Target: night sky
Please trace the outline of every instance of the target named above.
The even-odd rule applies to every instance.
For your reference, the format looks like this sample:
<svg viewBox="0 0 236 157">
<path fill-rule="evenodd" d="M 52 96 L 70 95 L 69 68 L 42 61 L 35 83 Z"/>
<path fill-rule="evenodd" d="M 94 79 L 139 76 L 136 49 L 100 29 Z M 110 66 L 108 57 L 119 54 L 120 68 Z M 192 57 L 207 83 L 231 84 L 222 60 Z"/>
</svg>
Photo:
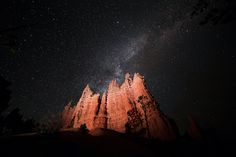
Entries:
<svg viewBox="0 0 236 157">
<path fill-rule="evenodd" d="M 214 24 L 210 22 L 203 25 L 199 24 L 205 17 L 208 8 L 203 8 L 203 12 L 193 17 L 190 16 L 199 1 L 184 0 L 180 1 L 167 0 L 159 1 L 119 1 L 96 1 L 38 0 L 29 1 L 25 0 L 0 1 L 0 17 L 1 23 L 0 28 L 1 42 L 11 39 L 15 42 L 14 46 L 0 46 L 0 75 L 12 83 L 10 87 L 12 92 L 9 111 L 17 106 L 25 117 L 32 117 L 38 120 L 45 116 L 61 112 L 66 104 L 71 100 L 77 101 L 88 82 L 93 90 L 99 92 L 105 91 L 110 80 L 115 79 L 122 83 L 125 72 L 133 73 L 138 72 L 144 75 L 148 88 L 166 114 L 175 119 L 180 126 L 185 126 L 187 114 L 192 114 L 203 127 L 215 127 L 225 130 L 229 130 L 235 127 L 236 122 L 235 91 L 236 83 L 234 74 L 236 62 L 236 22 L 232 20 L 226 23 Z M 228 3 L 235 6 L 234 2 L 228 1 Z"/>
</svg>

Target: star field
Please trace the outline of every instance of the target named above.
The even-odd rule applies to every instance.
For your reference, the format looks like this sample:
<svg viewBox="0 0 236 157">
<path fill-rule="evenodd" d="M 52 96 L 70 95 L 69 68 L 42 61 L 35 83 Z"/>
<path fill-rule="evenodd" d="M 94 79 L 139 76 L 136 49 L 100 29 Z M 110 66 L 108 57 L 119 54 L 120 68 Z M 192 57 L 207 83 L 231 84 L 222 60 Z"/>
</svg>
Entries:
<svg viewBox="0 0 236 157">
<path fill-rule="evenodd" d="M 196 2 L 185 1 L 175 2 L 170 0 L 160 1 L 95 1 L 42 1 L 13 0 L 2 3 L 0 8 L 1 30 L 8 28 L 14 28 L 4 35 L 14 39 L 17 44 L 13 49 L 0 46 L 0 72 L 3 77 L 11 82 L 12 97 L 9 108 L 19 107 L 25 116 L 40 119 L 44 116 L 62 111 L 63 107 L 71 100 L 77 101 L 87 83 L 97 92 L 105 91 L 110 80 L 115 79 L 122 83 L 125 72 L 138 72 L 145 76 L 148 88 L 160 104 L 162 110 L 175 119 L 181 126 L 185 121 L 186 114 L 192 114 L 200 120 L 208 119 L 207 124 L 221 126 L 225 125 L 226 120 L 235 118 L 231 112 L 235 111 L 233 93 L 236 84 L 232 75 L 232 71 L 236 61 L 234 41 L 235 34 L 235 22 L 217 26 L 198 26 L 200 17 L 193 19 L 189 16 Z"/>
</svg>

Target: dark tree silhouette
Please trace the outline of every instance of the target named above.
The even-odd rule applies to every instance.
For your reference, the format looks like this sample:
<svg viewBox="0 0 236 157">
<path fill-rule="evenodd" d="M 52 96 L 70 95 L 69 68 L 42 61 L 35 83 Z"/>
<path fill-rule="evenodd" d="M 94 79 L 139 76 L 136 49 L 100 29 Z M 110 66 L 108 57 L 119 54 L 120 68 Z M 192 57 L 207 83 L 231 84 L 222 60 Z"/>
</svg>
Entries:
<svg viewBox="0 0 236 157">
<path fill-rule="evenodd" d="M 57 134 L 62 127 L 61 115 L 59 112 L 58 114 L 54 114 L 46 116 L 41 119 L 37 125 L 35 129 L 38 134 L 49 135 Z"/>
<path fill-rule="evenodd" d="M 7 115 L 7 116 L 4 120 L 4 127 L 5 127 L 10 131 L 8 132 L 14 133 L 12 132 L 16 133 L 19 133 L 22 127 L 23 123 L 22 116 L 19 112 L 19 109 L 17 108 L 15 109 Z"/>
<path fill-rule="evenodd" d="M 82 135 L 84 135 L 88 134 L 89 130 L 87 128 L 86 124 L 81 124 L 79 130 L 80 131 Z"/>
<path fill-rule="evenodd" d="M 128 121 L 125 126 L 126 128 L 126 133 L 132 133 L 132 130 L 136 131 L 136 129 L 138 129 L 141 125 L 142 127 L 143 120 L 141 118 L 141 114 L 136 107 L 133 107 L 132 109 L 127 112 L 128 117 Z"/>
<path fill-rule="evenodd" d="M 20 110 L 17 108 L 16 108 L 10 112 L 6 117 L 4 120 L 4 127 L 7 131 L 7 133 L 15 134 L 19 133 L 23 133 L 32 132 L 35 126 L 34 124 L 35 124 L 34 120 L 32 119 L 30 119 L 24 120 L 22 115 L 20 114 Z"/>
<path fill-rule="evenodd" d="M 11 97 L 11 91 L 7 88 L 10 86 L 10 82 L 6 81 L 5 79 L 0 76 L 0 134 L 13 133 L 11 134 L 20 133 L 29 132 L 33 131 L 34 125 L 35 123 L 33 119 L 31 119 L 23 120 L 23 116 L 20 114 L 20 110 L 17 108 L 13 110 L 5 117 L 1 114 L 9 107 L 9 104 L 8 103 Z"/>
<path fill-rule="evenodd" d="M 140 103 L 142 108 L 144 112 L 145 119 L 147 131 L 148 137 L 150 137 L 150 133 L 149 126 L 147 118 L 147 111 L 151 106 L 152 105 L 150 101 L 149 102 L 147 96 L 145 96 L 141 95 L 143 96 L 139 96 L 137 101 Z"/>
</svg>

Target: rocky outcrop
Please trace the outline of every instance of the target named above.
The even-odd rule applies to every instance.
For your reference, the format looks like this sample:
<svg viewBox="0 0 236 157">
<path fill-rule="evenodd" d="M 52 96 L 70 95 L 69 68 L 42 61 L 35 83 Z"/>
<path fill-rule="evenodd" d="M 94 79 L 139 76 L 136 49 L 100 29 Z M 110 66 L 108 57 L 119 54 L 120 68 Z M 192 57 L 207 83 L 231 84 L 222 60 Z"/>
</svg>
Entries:
<svg viewBox="0 0 236 157">
<path fill-rule="evenodd" d="M 73 122 L 73 127 L 75 128 L 79 128 L 82 124 L 86 124 L 87 128 L 89 129 L 93 129 L 94 127 L 94 122 L 95 116 L 99 107 L 99 94 L 94 94 L 91 90 L 89 86 L 90 85 L 87 85 L 83 92 L 81 97 L 75 108 L 75 110 L 72 116 Z"/>
<path fill-rule="evenodd" d="M 203 141 L 204 139 L 202 130 L 197 123 L 194 118 L 190 115 L 189 114 L 188 119 L 189 125 L 187 131 L 187 133 L 188 137 L 196 141 Z"/>
<path fill-rule="evenodd" d="M 65 107 L 62 113 L 62 124 L 63 128 L 68 128 L 73 126 L 73 122 L 72 117 L 74 116 L 72 116 L 74 112 L 75 107 L 73 107 L 71 106 L 71 102 L 69 102 Z"/>
<path fill-rule="evenodd" d="M 71 126 L 68 124 L 73 124 L 72 127 L 77 128 L 82 124 L 86 124 L 87 128 L 90 130 L 100 128 L 113 130 L 122 133 L 128 133 L 146 137 L 151 138 L 156 138 L 162 140 L 170 140 L 175 139 L 178 133 L 166 115 L 163 114 L 157 106 L 157 104 L 147 89 L 145 85 L 144 78 L 139 73 L 135 73 L 132 79 L 129 74 L 125 74 L 125 79 L 123 84 L 119 86 L 115 79 L 111 81 L 108 87 L 108 91 L 103 93 L 102 97 L 100 97 L 100 94 L 94 94 L 91 90 L 87 84 L 78 103 L 73 109 L 73 115 L 71 112 L 67 111 L 69 107 L 65 108 L 63 114 L 68 112 L 71 115 L 64 116 L 66 121 L 63 123 L 64 127 Z"/>
<path fill-rule="evenodd" d="M 107 111 L 106 107 L 107 103 L 106 102 L 107 98 L 106 93 L 103 93 L 101 101 L 100 105 L 99 103 L 98 106 L 94 119 L 94 128 L 105 128 L 106 130 L 107 126 Z"/>
</svg>

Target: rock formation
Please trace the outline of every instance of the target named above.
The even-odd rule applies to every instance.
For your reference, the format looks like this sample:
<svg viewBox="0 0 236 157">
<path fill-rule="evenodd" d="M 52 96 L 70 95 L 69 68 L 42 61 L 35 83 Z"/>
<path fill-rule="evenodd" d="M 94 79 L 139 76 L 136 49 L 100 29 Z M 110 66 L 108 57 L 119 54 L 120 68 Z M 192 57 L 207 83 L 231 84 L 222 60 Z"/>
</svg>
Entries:
<svg viewBox="0 0 236 157">
<path fill-rule="evenodd" d="M 93 130 L 99 128 L 108 129 L 123 133 L 128 133 L 146 137 L 151 138 L 156 138 L 160 140 L 170 140 L 175 139 L 178 134 L 173 123 L 163 114 L 157 106 L 157 104 L 147 89 L 145 85 L 144 78 L 139 73 L 135 73 L 132 80 L 129 74 L 126 74 L 124 82 L 120 87 L 117 83 L 115 79 L 111 81 L 108 87 L 108 91 L 103 93 L 102 97 L 100 99 L 100 94 L 96 94 L 92 92 L 88 84 L 85 88 L 79 101 L 75 107 L 72 108 L 70 104 L 66 106 L 63 112 L 63 127 L 66 128 L 71 127 L 75 128 L 79 128 L 81 124 L 85 124 L 89 130 Z"/>
<path fill-rule="evenodd" d="M 201 129 L 195 120 L 190 114 L 188 117 L 188 119 L 189 125 L 187 131 L 187 133 L 188 137 L 189 137 L 194 140 L 197 141 L 202 141 L 204 140 L 203 133 Z"/>
<path fill-rule="evenodd" d="M 63 128 L 68 128 L 72 127 L 73 122 L 72 117 L 72 116 L 74 112 L 75 107 L 73 107 L 71 106 L 71 102 L 69 102 L 68 105 L 66 105 L 63 112 L 62 113 L 62 124 Z"/>
</svg>

